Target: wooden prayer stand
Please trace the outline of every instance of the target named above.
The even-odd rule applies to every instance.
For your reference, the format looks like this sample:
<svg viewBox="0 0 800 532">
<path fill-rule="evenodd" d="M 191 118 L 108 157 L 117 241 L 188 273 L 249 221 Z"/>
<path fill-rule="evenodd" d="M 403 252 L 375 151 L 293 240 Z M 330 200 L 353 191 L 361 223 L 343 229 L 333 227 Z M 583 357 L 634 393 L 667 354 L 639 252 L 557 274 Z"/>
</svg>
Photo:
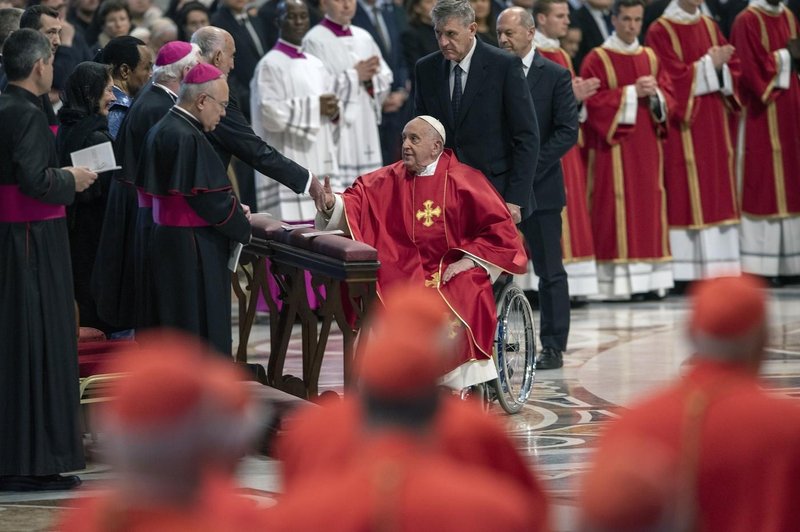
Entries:
<svg viewBox="0 0 800 532">
<path fill-rule="evenodd" d="M 363 333 L 368 310 L 376 296 L 376 283 L 379 264 L 376 250 L 368 245 L 337 235 L 323 235 L 311 238 L 302 237 L 312 228 L 285 230 L 282 222 L 264 214 L 254 214 L 251 219 L 253 240 L 243 251 L 240 263 L 252 265 L 252 272 L 246 269 L 242 287 L 238 275 L 233 275 L 233 287 L 239 306 L 239 344 L 236 356 L 237 362 L 247 362 L 247 347 L 256 312 L 258 293 L 262 294 L 270 312 L 270 353 L 267 371 L 267 383 L 271 386 L 305 399 L 317 398 L 320 370 L 331 328 L 334 323 L 342 331 L 344 343 L 344 379 L 346 387 L 351 381 L 357 336 Z M 284 374 L 284 366 L 293 326 L 301 323 L 303 379 Z M 311 272 L 313 291 L 321 305 L 316 310 L 309 307 L 305 271 Z M 271 276 L 279 286 L 281 307 L 268 289 L 267 276 Z M 353 312 L 345 313 L 345 296 Z M 354 326 L 349 325 L 348 316 L 354 319 Z M 321 286 L 325 289 L 322 297 Z"/>
</svg>

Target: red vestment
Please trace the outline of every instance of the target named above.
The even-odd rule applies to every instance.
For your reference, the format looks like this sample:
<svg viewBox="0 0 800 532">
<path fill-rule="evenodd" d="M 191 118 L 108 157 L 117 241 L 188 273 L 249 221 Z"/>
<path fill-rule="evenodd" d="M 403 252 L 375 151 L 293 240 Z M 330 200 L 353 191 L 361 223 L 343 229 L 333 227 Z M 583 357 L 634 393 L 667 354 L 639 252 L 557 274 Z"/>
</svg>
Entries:
<svg viewBox="0 0 800 532">
<path fill-rule="evenodd" d="M 461 465 L 486 471 L 514 486 L 516 491 L 524 496 L 527 506 L 539 525 L 543 528 L 547 522 L 547 498 L 538 481 L 496 419 L 482 411 L 477 404 L 447 396 L 443 398 L 429 433 L 425 452 L 446 458 Z M 359 399 L 353 396 L 346 396 L 341 400 L 326 402 L 320 407 L 306 407 L 288 421 L 277 443 L 276 456 L 281 462 L 285 492 L 290 493 L 307 479 L 318 475 L 335 476 L 362 460 L 360 450 L 371 435 L 364 427 L 364 411 Z"/>
<path fill-rule="evenodd" d="M 288 488 L 275 506 L 264 513 L 268 518 L 266 530 L 326 531 L 339 532 L 391 530 L 401 532 L 452 530 L 481 532 L 487 530 L 541 531 L 546 529 L 541 515 L 537 515 L 522 492 L 505 478 L 494 475 L 489 471 L 454 461 L 437 453 L 431 453 L 419 439 L 400 433 L 385 433 L 365 443 L 359 450 L 359 459 L 345 469 L 315 473 Z"/>
<path fill-rule="evenodd" d="M 567 203 L 566 207 L 562 211 L 562 247 L 564 264 L 594 259 L 595 253 L 587 202 L 586 187 L 586 169 L 581 154 L 581 147 L 583 143 L 582 134 L 579 134 L 579 142 L 564 155 L 561 160 Z M 548 48 L 536 47 L 542 56 L 568 69 L 574 78 L 575 75 L 571 59 L 562 48 Z"/>
<path fill-rule="evenodd" d="M 625 53 L 598 46 L 583 59 L 581 74 L 583 78 L 597 77 L 601 84 L 597 93 L 585 101 L 588 115 L 585 125 L 586 153 L 590 211 L 597 261 L 619 263 L 668 260 L 670 256 L 666 218 L 666 205 L 662 171 L 663 167 L 662 142 L 665 127 L 652 117 L 648 98 L 639 98 L 635 123 L 631 125 L 619 123 L 625 101 L 624 87 L 635 84 L 637 78 L 646 75 L 656 76 L 663 93 L 668 96 L 668 81 L 660 74 L 658 61 L 650 48 L 640 47 L 636 53 Z"/>
<path fill-rule="evenodd" d="M 583 504 L 590 521 L 607 529 L 647 529 L 658 517 L 659 510 L 689 516 L 693 526 L 681 528 L 667 522 L 663 530 L 701 530 L 707 532 L 787 532 L 797 530 L 797 503 L 800 499 L 800 408 L 796 400 L 776 396 L 761 389 L 757 378 L 744 370 L 729 364 L 705 361 L 695 364 L 684 378 L 621 414 L 621 418 L 611 422 L 595 457 L 596 468 L 587 476 Z M 650 469 L 657 460 L 662 473 L 647 474 L 654 494 L 660 494 L 661 500 L 648 497 L 619 498 L 614 495 L 625 491 L 639 475 L 635 470 Z M 687 504 L 677 504 L 668 498 L 688 494 Z M 631 468 L 612 468 L 612 464 L 639 464 Z"/>
<path fill-rule="evenodd" d="M 434 176 L 414 176 L 408 173 L 401 162 L 362 176 L 342 194 L 347 224 L 353 239 L 366 243 L 376 248 L 381 266 L 378 273 L 378 294 L 396 283 L 416 283 L 436 289 L 458 319 L 458 324 L 466 328 L 468 350 L 461 362 L 491 358 L 496 326 L 496 310 L 490 280 L 483 268 L 470 268 L 443 285 L 439 280 L 449 265 L 461 259 L 467 253 L 501 269 L 513 273 L 525 273 L 527 260 L 521 239 L 503 200 L 480 172 L 459 162 L 449 149 L 440 156 Z"/>
<path fill-rule="evenodd" d="M 792 12 L 785 8 L 776 16 L 752 5 L 737 17 L 732 30 L 731 39 L 747 75 L 741 76 L 742 102 L 745 107 L 745 137 L 743 159 L 742 212 L 752 218 L 783 218 L 800 215 L 800 81 L 794 71 L 789 74 L 789 89 L 775 87 L 779 68 L 778 50 L 786 47 L 788 40 L 798 38 L 798 21 Z"/>
<path fill-rule="evenodd" d="M 668 207 L 669 227 L 695 229 L 717 225 L 738 223 L 738 212 L 735 182 L 733 133 L 736 127 L 734 113 L 738 111 L 737 88 L 741 67 L 735 54 L 728 63 L 733 83 L 734 96 L 726 97 L 719 91 L 695 97 L 696 62 L 713 46 L 728 44 L 714 21 L 704 15 L 695 23 L 679 23 L 662 16 L 648 28 L 646 43 L 655 51 L 665 72 L 671 80 L 675 103 L 670 112 L 671 124 L 664 148 L 665 161 L 664 170 Z"/>
</svg>

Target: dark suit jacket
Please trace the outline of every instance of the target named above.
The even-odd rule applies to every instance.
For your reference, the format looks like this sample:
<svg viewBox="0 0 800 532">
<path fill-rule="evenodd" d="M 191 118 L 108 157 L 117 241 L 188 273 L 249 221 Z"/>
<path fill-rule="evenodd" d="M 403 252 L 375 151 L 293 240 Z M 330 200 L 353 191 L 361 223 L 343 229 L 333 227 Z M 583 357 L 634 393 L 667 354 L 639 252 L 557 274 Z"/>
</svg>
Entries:
<svg viewBox="0 0 800 532">
<path fill-rule="evenodd" d="M 224 6 L 220 6 L 216 13 L 210 19 L 211 25 L 218 27 L 227 31 L 232 35 L 236 46 L 235 67 L 231 72 L 229 79 L 229 86 L 241 103 L 241 108 L 248 121 L 250 116 L 250 82 L 257 64 L 261 57 L 247 29 L 238 22 L 230 9 Z M 260 39 L 262 47 L 265 53 L 269 50 L 266 40 L 266 32 L 260 19 L 255 17 L 248 17 Z"/>
<path fill-rule="evenodd" d="M 567 69 L 543 57 L 540 53 L 536 51 L 527 78 L 536 112 L 540 137 L 540 148 L 533 189 L 536 198 L 537 210 L 559 209 L 565 206 L 566 199 L 562 168 L 560 162 L 562 157 L 578 141 L 578 108 L 572 89 L 571 74 Z"/>
<path fill-rule="evenodd" d="M 351 23 L 367 31 L 379 47 L 382 56 L 392 70 L 394 77 L 392 85 L 392 90 L 404 87 L 409 75 L 405 63 L 401 35 L 404 30 L 408 25 L 405 12 L 393 4 L 382 6 L 380 12 L 389 35 L 390 47 L 388 51 L 379 37 L 378 32 L 369 15 L 364 9 L 358 2 L 356 12 Z"/>
<path fill-rule="evenodd" d="M 601 30 L 588 8 L 585 5 L 575 12 L 574 19 L 574 24 L 580 28 L 582 32 L 582 38 L 577 52 L 573 62 L 575 72 L 579 72 L 582 59 L 594 48 L 603 44 L 605 40 Z"/>
<path fill-rule="evenodd" d="M 240 109 L 236 97 L 230 96 L 226 114 L 212 132 L 207 132 L 206 136 L 216 151 L 225 168 L 230 164 L 231 156 L 235 156 L 244 163 L 262 173 L 269 176 L 297 193 L 303 192 L 308 179 L 308 170 L 286 157 L 266 143 L 256 135 Z"/>
<path fill-rule="evenodd" d="M 539 154 L 539 135 L 533 103 L 523 73 L 520 59 L 507 52 L 483 43 L 478 39 L 463 93 L 459 116 L 453 118 L 449 86 L 450 62 L 438 51 L 423 58 L 417 63 L 415 71 L 415 115 L 430 114 L 442 122 L 446 130 L 446 147 L 452 148 L 460 161 L 481 171 L 489 179 L 506 202 L 518 205 L 523 209 L 522 216 L 527 217 L 535 207 L 532 191 L 534 175 Z"/>
</svg>

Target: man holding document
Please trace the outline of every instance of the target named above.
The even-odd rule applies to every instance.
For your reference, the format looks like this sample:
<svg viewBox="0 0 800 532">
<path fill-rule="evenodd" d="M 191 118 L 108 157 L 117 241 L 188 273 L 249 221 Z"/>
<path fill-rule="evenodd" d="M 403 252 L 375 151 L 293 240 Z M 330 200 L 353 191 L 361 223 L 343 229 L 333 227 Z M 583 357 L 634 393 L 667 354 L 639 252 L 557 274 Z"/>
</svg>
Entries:
<svg viewBox="0 0 800 532">
<path fill-rule="evenodd" d="M 77 476 L 61 476 L 64 472 L 82 469 L 85 464 L 78 419 L 79 412 L 77 346 L 72 280 L 65 206 L 72 203 L 76 192 L 86 191 L 98 176 L 84 168 L 59 168 L 55 142 L 40 100 L 51 88 L 53 72 L 53 54 L 47 38 L 35 30 L 23 29 L 13 33 L 4 44 L 3 64 L 10 84 L 0 98 L 0 180 L 0 343 L 0 491 L 61 490 L 77 486 L 81 482 Z"/>
<path fill-rule="evenodd" d="M 178 328 L 207 339 L 216 350 L 229 355 L 232 347 L 231 325 L 230 278 L 227 264 L 232 244 L 250 242 L 249 208 L 239 203 L 233 193 L 224 167 L 204 134 L 214 129 L 225 114 L 229 96 L 228 86 L 222 71 L 208 64 L 198 64 L 187 73 L 182 82 L 178 102 L 148 133 L 139 159 L 138 174 L 143 181 L 144 192 L 153 197 L 153 227 L 149 265 L 156 325 Z"/>
</svg>

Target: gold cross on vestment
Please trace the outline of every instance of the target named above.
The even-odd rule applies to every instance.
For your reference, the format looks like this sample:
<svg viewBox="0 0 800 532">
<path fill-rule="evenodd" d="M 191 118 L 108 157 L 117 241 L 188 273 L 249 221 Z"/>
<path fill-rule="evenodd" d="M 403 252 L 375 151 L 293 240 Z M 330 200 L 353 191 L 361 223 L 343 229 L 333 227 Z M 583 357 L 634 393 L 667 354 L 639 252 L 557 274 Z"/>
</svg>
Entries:
<svg viewBox="0 0 800 532">
<path fill-rule="evenodd" d="M 439 217 L 441 214 L 441 208 L 438 206 L 432 209 L 433 201 L 431 200 L 427 200 L 422 203 L 425 209 L 424 211 L 421 210 L 416 212 L 416 219 L 419 220 L 425 219 L 422 223 L 424 227 L 431 227 L 433 224 L 433 217 Z"/>
<path fill-rule="evenodd" d="M 438 288 L 440 283 L 440 273 L 436 272 L 431 275 L 431 279 L 424 282 L 424 287 L 429 287 Z"/>
</svg>

